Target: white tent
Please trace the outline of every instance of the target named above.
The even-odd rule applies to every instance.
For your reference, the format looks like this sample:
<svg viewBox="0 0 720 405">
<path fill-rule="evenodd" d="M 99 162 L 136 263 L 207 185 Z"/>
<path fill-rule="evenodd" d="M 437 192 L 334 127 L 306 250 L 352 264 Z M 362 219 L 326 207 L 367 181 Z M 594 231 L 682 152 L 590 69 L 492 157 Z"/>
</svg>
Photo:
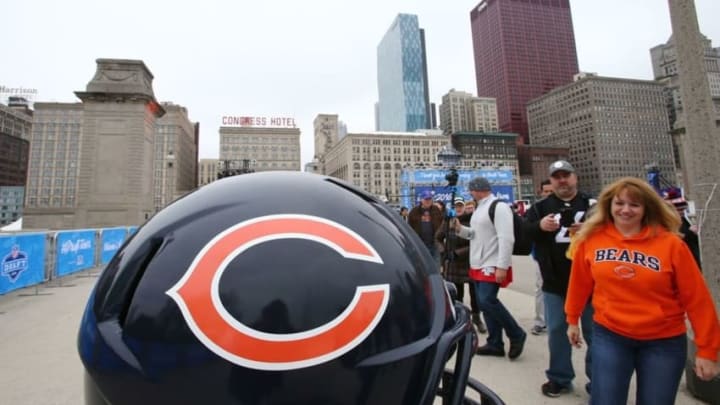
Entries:
<svg viewBox="0 0 720 405">
<path fill-rule="evenodd" d="M 22 230 L 22 217 L 20 218 L 14 222 L 0 228 L 0 231 L 18 231 Z"/>
</svg>

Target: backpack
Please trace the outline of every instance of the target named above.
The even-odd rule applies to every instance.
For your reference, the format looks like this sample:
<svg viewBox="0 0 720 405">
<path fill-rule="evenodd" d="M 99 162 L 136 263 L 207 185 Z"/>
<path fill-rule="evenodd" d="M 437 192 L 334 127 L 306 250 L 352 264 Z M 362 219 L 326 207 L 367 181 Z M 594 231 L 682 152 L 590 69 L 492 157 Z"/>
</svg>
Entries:
<svg viewBox="0 0 720 405">
<path fill-rule="evenodd" d="M 532 248 L 532 242 L 529 238 L 525 236 L 522 230 L 522 225 L 525 219 L 516 213 L 517 212 L 512 211 L 514 242 L 512 254 L 515 255 L 530 255 Z M 495 212 L 496 204 L 501 201 L 496 199 L 491 204 L 488 211 L 491 221 L 494 225 Z"/>
</svg>

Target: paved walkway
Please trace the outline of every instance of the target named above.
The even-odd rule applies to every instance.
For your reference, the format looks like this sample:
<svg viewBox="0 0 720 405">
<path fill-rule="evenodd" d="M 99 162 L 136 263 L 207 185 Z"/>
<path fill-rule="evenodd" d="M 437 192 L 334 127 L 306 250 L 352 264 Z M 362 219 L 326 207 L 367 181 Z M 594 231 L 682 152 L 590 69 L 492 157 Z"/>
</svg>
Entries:
<svg viewBox="0 0 720 405">
<path fill-rule="evenodd" d="M 82 381 L 83 369 L 77 354 L 76 341 L 78 326 L 88 295 L 97 278 L 92 276 L 98 269 L 62 278 L 62 286 L 57 286 L 57 281 L 38 288 L 32 287 L 0 296 L 0 392 L 0 404 L 27 405 L 78 405 L 83 403 Z M 588 396 L 583 389 L 586 379 L 582 372 L 582 351 L 574 352 L 574 361 L 578 376 L 576 391 L 555 399 L 544 397 L 540 392 L 540 386 L 544 381 L 544 370 L 547 366 L 546 337 L 529 335 L 525 350 L 521 357 L 512 363 L 506 358 L 488 358 L 476 356 L 473 362 L 471 375 L 496 391 L 509 405 L 530 404 L 574 405 L 587 403 Z M 518 283 L 516 288 L 525 291 L 503 290 L 500 296 L 524 328 L 531 328 L 534 301 L 527 291 L 532 282 Z M 703 404 L 689 396 L 683 380 L 676 404 L 687 405 Z M 527 270 L 516 271 L 515 279 L 526 274 L 534 276 L 534 271 L 527 260 L 518 259 L 514 268 Z"/>
</svg>

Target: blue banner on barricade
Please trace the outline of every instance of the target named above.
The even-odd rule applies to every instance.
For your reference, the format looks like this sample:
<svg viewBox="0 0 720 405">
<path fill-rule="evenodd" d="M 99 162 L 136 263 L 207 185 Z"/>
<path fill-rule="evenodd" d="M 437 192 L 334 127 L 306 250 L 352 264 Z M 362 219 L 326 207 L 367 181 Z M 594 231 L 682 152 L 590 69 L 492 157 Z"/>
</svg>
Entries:
<svg viewBox="0 0 720 405">
<path fill-rule="evenodd" d="M 406 169 L 401 170 L 399 187 L 400 191 L 399 204 L 411 208 L 419 203 L 419 195 L 424 191 L 431 191 L 435 199 L 447 204 L 451 198 L 453 192 L 447 185 L 447 170 L 435 169 Z M 466 186 L 474 177 L 483 177 L 490 182 L 493 194 L 499 198 L 510 202 L 514 202 L 515 179 L 511 170 L 488 169 L 458 169 L 458 182 L 456 186 L 456 197 L 459 196 L 466 200 L 471 198 Z"/>
<path fill-rule="evenodd" d="M 82 231 L 65 231 L 57 233 L 56 246 L 56 272 L 57 276 L 61 276 L 65 275 L 95 266 L 95 230 L 86 230 Z"/>
<path fill-rule="evenodd" d="M 4 294 L 10 291 L 43 282 L 45 273 L 44 269 L 45 257 L 46 234 L 19 234 L 21 235 L 4 236 L 0 236 L 0 295 Z"/>
<path fill-rule="evenodd" d="M 418 205 L 420 201 L 420 195 L 426 191 L 430 191 L 433 196 L 433 201 L 440 201 L 444 204 L 449 203 L 452 196 L 452 189 L 447 186 L 416 186 L 414 189 L 415 194 L 413 197 L 412 206 Z M 514 202 L 514 193 L 512 185 L 491 185 L 492 194 L 501 200 L 511 203 Z M 472 198 L 465 185 L 455 187 L 456 189 L 455 196 L 467 200 Z M 407 203 L 411 203 L 409 200 Z"/>
<path fill-rule="evenodd" d="M 132 235 L 137 231 L 138 227 L 136 226 L 131 226 L 129 227 L 128 228 L 128 237 Z"/>
<path fill-rule="evenodd" d="M 112 258 L 122 245 L 125 240 L 127 232 L 126 228 L 109 228 L 101 230 L 101 259 L 100 264 L 107 264 Z"/>
<path fill-rule="evenodd" d="M 419 184 L 426 183 L 443 184 L 447 181 L 444 177 L 448 174 L 448 170 L 430 169 L 402 169 L 400 176 L 401 183 L 414 183 Z M 491 184 L 513 181 L 513 172 L 510 170 L 470 169 L 461 169 L 457 170 L 459 180 L 458 184 L 463 184 L 469 182 L 472 178 L 480 176 L 489 180 Z"/>
<path fill-rule="evenodd" d="M 509 185 L 493 185 L 491 187 L 493 195 L 499 199 L 508 203 L 512 203 L 515 202 L 514 191 L 513 187 Z"/>
</svg>

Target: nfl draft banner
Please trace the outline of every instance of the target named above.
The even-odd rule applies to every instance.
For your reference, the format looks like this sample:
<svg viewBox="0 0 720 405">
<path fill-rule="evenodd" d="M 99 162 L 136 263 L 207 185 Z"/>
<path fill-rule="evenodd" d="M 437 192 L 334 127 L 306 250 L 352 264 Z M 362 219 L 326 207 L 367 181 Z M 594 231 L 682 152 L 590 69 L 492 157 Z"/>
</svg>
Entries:
<svg viewBox="0 0 720 405">
<path fill-rule="evenodd" d="M 56 272 L 57 276 L 61 276 L 73 273 L 88 268 L 94 267 L 95 263 L 95 230 L 87 230 L 83 231 L 65 231 L 57 233 L 56 246 Z"/>
<path fill-rule="evenodd" d="M 440 201 L 446 204 L 450 202 L 452 197 L 452 191 L 450 187 L 434 186 L 416 186 L 414 189 L 414 204 L 408 206 L 418 205 L 420 201 L 420 195 L 425 191 L 430 191 L 433 195 L 433 201 Z M 509 185 L 491 185 L 491 191 L 494 196 L 503 201 L 511 203 L 514 201 L 514 194 L 513 187 Z M 464 201 L 472 198 L 465 185 L 456 187 L 455 197 L 462 197 Z"/>
<path fill-rule="evenodd" d="M 401 183 L 432 184 L 447 184 L 445 177 L 449 172 L 447 170 L 429 169 L 402 169 L 400 176 Z M 456 171 L 458 172 L 458 185 L 467 183 L 475 177 L 481 176 L 486 178 L 491 184 L 496 183 L 509 183 L 513 181 L 513 174 L 511 170 L 481 169 L 461 169 Z"/>
<path fill-rule="evenodd" d="M 15 236 L 0 236 L 0 295 L 4 294 L 10 291 L 43 282 L 44 278 L 46 234 L 24 234 Z"/>
<path fill-rule="evenodd" d="M 445 204 L 450 202 L 452 198 L 452 189 L 447 186 L 435 186 L 423 185 L 414 187 L 413 205 L 418 205 L 420 202 L 420 195 L 426 191 L 430 191 L 433 196 L 433 201 L 440 201 Z M 462 186 L 456 186 L 455 198 L 461 197 L 466 200 L 471 198 L 469 192 Z"/>
<path fill-rule="evenodd" d="M 452 191 L 447 185 L 446 175 L 449 171 L 434 169 L 402 169 L 400 176 L 400 202 L 402 206 L 411 207 L 419 204 L 419 196 L 424 191 L 431 191 L 434 200 L 449 203 L 452 196 Z M 456 197 L 460 196 L 466 200 L 471 198 L 467 186 L 470 180 L 481 175 L 490 182 L 492 193 L 500 199 L 509 202 L 514 202 L 514 179 L 513 172 L 509 170 L 473 169 L 460 169 L 458 173 L 458 183 L 456 187 Z"/>
<path fill-rule="evenodd" d="M 126 228 L 109 228 L 101 230 L 101 259 L 100 264 L 107 264 L 112 258 L 122 245 L 125 239 L 127 233 Z"/>
</svg>

